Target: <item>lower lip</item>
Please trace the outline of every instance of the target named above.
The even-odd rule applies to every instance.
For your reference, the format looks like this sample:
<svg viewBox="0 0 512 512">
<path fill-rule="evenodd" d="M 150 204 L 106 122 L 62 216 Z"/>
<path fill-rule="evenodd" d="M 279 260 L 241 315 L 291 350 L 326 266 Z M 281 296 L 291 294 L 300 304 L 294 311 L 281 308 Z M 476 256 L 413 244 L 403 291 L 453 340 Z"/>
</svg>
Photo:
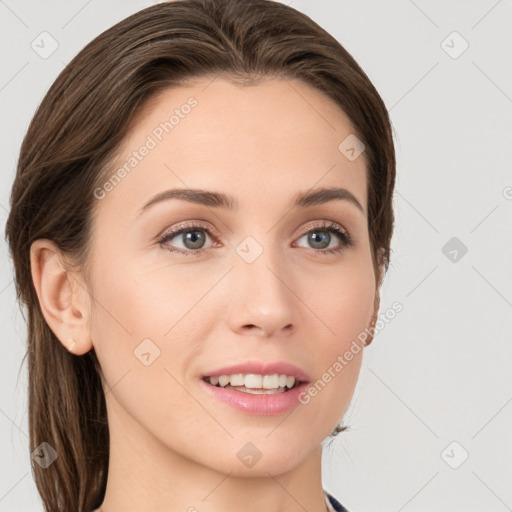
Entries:
<svg viewBox="0 0 512 512">
<path fill-rule="evenodd" d="M 308 383 L 305 382 L 296 387 L 284 392 L 276 394 L 254 394 L 242 392 L 232 389 L 228 389 L 212 385 L 200 378 L 201 384 L 209 394 L 210 393 L 220 400 L 237 409 L 248 413 L 262 415 L 278 415 L 288 411 L 300 404 L 298 397 L 302 391 L 307 389 Z"/>
</svg>

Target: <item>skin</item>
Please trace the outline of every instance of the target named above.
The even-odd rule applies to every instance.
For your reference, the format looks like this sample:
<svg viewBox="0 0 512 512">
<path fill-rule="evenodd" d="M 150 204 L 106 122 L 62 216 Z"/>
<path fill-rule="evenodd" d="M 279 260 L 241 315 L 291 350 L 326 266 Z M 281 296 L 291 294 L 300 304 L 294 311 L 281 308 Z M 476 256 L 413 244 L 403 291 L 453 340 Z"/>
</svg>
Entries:
<svg viewBox="0 0 512 512">
<path fill-rule="evenodd" d="M 102 366 L 110 431 L 110 463 L 103 512 L 174 511 L 312 511 L 325 509 L 321 473 L 321 444 L 342 417 L 351 400 L 359 374 L 363 349 L 309 403 L 277 416 L 252 415 L 235 409 L 204 393 L 198 379 L 209 371 L 246 360 L 288 361 L 307 371 L 314 383 L 349 348 L 354 338 L 377 319 L 379 299 L 367 225 L 366 161 L 363 156 L 351 162 L 337 149 L 341 141 L 354 130 L 348 118 L 331 100 L 308 85 L 292 80 L 268 79 L 255 86 L 241 87 L 221 78 L 209 78 L 162 92 L 146 106 L 121 148 L 118 161 L 121 166 L 155 128 L 192 95 L 199 103 L 110 193 L 96 203 L 88 275 L 62 270 L 67 258 L 50 240 L 37 240 L 30 248 L 34 283 L 46 321 L 67 349 L 70 336 L 78 340 L 72 351 L 79 356 L 94 348 Z M 234 196 L 241 205 L 238 213 L 174 199 L 155 204 L 138 217 L 141 207 L 159 191 L 188 187 L 221 192 Z M 317 249 L 299 229 L 319 226 L 320 221 L 332 221 L 348 231 L 355 244 L 336 254 L 321 254 L 326 244 Z M 186 256 L 166 250 L 170 245 L 193 252 L 180 235 L 160 246 L 156 238 L 172 227 L 196 220 L 211 229 L 212 236 L 204 232 L 204 254 Z M 330 186 L 347 188 L 362 204 L 363 213 L 348 201 L 335 201 L 306 208 L 290 209 L 289 203 L 296 192 Z M 251 265 L 239 256 L 235 248 L 249 235 L 264 249 Z M 146 367 L 133 352 L 147 337 L 159 348 L 161 355 Z M 262 458 L 249 469 L 235 455 L 249 441 L 259 449 Z M 331 234 L 329 249 L 343 243 L 335 234 Z"/>
</svg>

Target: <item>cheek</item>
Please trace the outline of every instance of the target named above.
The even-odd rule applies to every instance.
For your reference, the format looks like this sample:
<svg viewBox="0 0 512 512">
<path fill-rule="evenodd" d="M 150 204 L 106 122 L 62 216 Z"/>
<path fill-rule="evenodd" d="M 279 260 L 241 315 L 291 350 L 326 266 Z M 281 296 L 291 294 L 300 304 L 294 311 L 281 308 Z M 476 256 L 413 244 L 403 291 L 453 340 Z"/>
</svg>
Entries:
<svg viewBox="0 0 512 512">
<path fill-rule="evenodd" d="M 191 458 L 197 457 L 196 446 L 210 446 L 212 431 L 222 440 L 225 432 L 201 404 L 200 396 L 188 378 L 190 365 L 200 351 L 200 342 L 202 330 L 197 313 L 200 307 L 194 306 L 213 283 L 192 286 L 189 274 L 160 267 L 147 271 L 140 267 L 130 268 L 126 265 L 118 267 L 114 276 L 104 273 L 101 285 L 100 302 L 109 308 L 108 312 L 97 305 L 94 326 L 95 334 L 98 338 L 98 355 L 108 389 L 107 401 L 112 432 L 122 429 L 141 429 L 140 434 L 145 443 L 156 440 Z M 213 451 L 211 465 L 217 464 Z M 129 275 L 130 279 L 122 279 L 121 275 Z M 194 443 L 189 443 L 192 436 Z"/>
<path fill-rule="evenodd" d="M 356 263 L 352 265 L 340 265 L 339 269 L 327 271 L 323 276 L 316 274 L 314 278 L 305 282 L 304 294 L 306 304 L 315 314 L 318 320 L 317 324 L 324 334 L 322 338 L 327 341 L 323 347 L 327 355 L 332 350 L 340 350 L 353 339 L 357 337 L 368 326 L 374 310 L 374 303 L 376 290 L 373 270 L 370 264 Z"/>
<path fill-rule="evenodd" d="M 196 356 L 197 346 L 191 336 L 194 331 L 188 313 L 197 299 L 196 295 L 179 272 L 174 272 L 170 280 L 165 279 L 171 273 L 162 271 L 146 272 L 140 267 L 123 263 L 110 272 L 106 269 L 96 275 L 95 306 L 91 330 L 96 352 L 102 368 L 107 390 L 112 389 L 109 402 L 121 419 L 127 414 L 145 426 L 151 417 L 168 426 L 179 421 L 186 425 L 202 414 L 201 410 L 180 383 L 185 383 L 185 376 L 190 360 Z"/>
<path fill-rule="evenodd" d="M 119 332 L 118 336 L 111 339 L 114 344 L 119 339 L 130 337 L 134 343 L 140 338 L 163 338 L 191 308 L 198 299 L 198 295 L 205 286 L 192 285 L 193 274 L 172 270 L 166 265 L 151 267 L 138 264 L 135 260 L 122 259 L 114 266 L 103 265 L 97 269 L 94 281 L 95 315 L 95 327 L 102 330 L 98 334 L 103 337 L 102 332 Z"/>
<path fill-rule="evenodd" d="M 179 394 L 179 385 L 166 373 L 165 368 L 180 381 L 200 348 L 198 340 L 203 327 L 197 317 L 198 303 L 203 295 L 213 286 L 215 275 L 206 280 L 195 281 L 192 272 L 181 272 L 178 268 L 170 269 L 168 265 L 145 267 L 120 258 L 118 264 L 109 268 L 106 264 L 97 266 L 94 281 L 93 295 L 95 299 L 91 325 L 91 334 L 107 385 L 112 386 L 130 372 L 130 380 L 143 379 L 136 389 L 159 390 L 164 385 Z"/>
<path fill-rule="evenodd" d="M 314 361 L 317 372 L 303 403 L 308 402 L 313 407 L 320 407 L 330 419 L 325 422 L 333 425 L 338 421 L 350 402 L 356 385 L 362 361 L 363 347 L 361 332 L 364 336 L 369 324 L 374 309 L 375 287 L 373 269 L 364 259 L 352 265 L 340 266 L 339 271 L 330 272 L 323 277 L 316 275 L 315 279 L 306 281 L 305 295 L 309 298 L 307 304 L 315 314 L 312 321 L 306 323 L 306 330 L 314 343 L 310 344 L 309 353 Z M 318 429 L 327 428 L 318 423 Z M 314 417 L 313 424 L 317 421 Z"/>
</svg>

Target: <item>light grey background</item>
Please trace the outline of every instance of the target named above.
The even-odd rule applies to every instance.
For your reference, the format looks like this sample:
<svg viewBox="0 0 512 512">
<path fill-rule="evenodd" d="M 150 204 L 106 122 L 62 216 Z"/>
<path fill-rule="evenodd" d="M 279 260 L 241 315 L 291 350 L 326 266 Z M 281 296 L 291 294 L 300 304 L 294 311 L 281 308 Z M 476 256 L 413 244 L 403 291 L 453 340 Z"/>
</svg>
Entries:
<svg viewBox="0 0 512 512">
<path fill-rule="evenodd" d="M 398 169 L 395 199 L 396 222 L 391 266 L 383 288 L 381 313 L 398 300 L 404 309 L 380 331 L 365 353 L 360 380 L 346 418 L 352 428 L 323 451 L 324 486 L 351 511 L 503 511 L 512 509 L 512 342 L 512 169 L 512 4 L 510 0 L 444 1 L 295 0 L 286 2 L 309 15 L 345 45 L 367 73 L 388 106 L 396 134 Z M 0 78 L 1 153 L 0 210 L 3 231 L 9 203 L 9 196 L 20 144 L 34 111 L 56 76 L 78 51 L 95 36 L 128 15 L 153 3 L 140 0 L 66 0 L 56 1 L 0 0 L 1 73 Z M 2 335 L 0 405 L 0 512 L 43 510 L 31 476 L 26 405 L 26 364 L 20 367 L 25 348 L 26 327 L 15 300 L 12 268 L 5 242 L 1 241 L 0 304 Z M 30 47 L 45 30 L 58 42 L 58 49 L 45 60 Z M 456 246 L 442 249 L 453 236 Z M 462 256 L 461 243 L 468 249 Z"/>
</svg>

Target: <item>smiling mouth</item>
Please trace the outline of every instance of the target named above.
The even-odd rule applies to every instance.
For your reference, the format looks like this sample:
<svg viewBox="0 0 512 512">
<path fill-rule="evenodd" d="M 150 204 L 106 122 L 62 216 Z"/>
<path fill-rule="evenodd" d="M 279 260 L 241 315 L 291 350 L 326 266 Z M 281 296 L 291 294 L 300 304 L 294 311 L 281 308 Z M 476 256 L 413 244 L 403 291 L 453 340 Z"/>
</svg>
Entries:
<svg viewBox="0 0 512 512">
<path fill-rule="evenodd" d="M 264 388 L 266 387 L 248 387 L 245 385 L 236 385 L 234 386 L 229 383 L 222 385 L 218 378 L 206 376 L 201 379 L 210 385 L 216 387 L 226 389 L 232 389 L 236 391 L 252 394 L 274 394 L 285 393 L 305 383 L 306 382 L 295 379 L 293 383 L 290 388 L 289 386 L 290 382 L 283 386 Z"/>
</svg>

